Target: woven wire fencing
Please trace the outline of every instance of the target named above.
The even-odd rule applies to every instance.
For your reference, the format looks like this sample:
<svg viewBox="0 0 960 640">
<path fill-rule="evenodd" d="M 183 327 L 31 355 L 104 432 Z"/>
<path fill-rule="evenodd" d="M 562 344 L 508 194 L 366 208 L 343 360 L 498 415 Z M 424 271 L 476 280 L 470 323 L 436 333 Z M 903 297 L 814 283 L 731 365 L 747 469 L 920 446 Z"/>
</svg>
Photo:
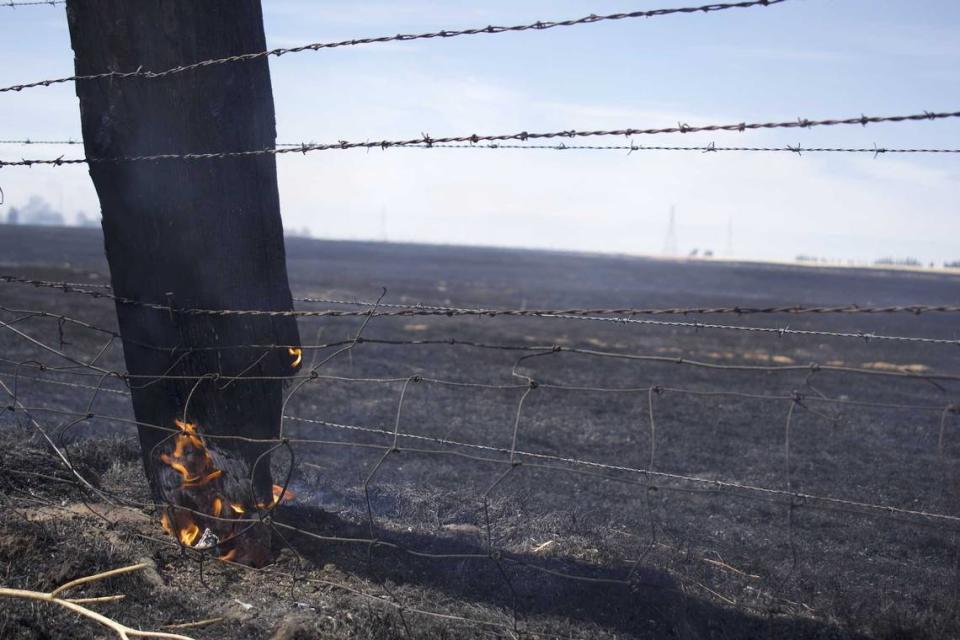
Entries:
<svg viewBox="0 0 960 640">
<path fill-rule="evenodd" d="M 955 309 L 944 304 L 921 307 L 724 307 L 621 309 L 504 309 L 490 305 L 435 307 L 380 300 L 356 301 L 328 290 L 296 303 L 303 345 L 232 345 L 249 353 L 251 365 L 271 350 L 283 350 L 297 369 L 286 386 L 282 430 L 270 444 L 279 500 L 252 513 L 220 512 L 240 537 L 255 524 L 268 526 L 297 559 L 289 575 L 291 603 L 312 583 L 307 567 L 338 563 L 380 587 L 374 598 L 416 634 L 416 616 L 498 633 L 544 633 L 543 618 L 562 615 L 613 633 L 672 632 L 684 624 L 748 632 L 759 624 L 790 633 L 808 633 L 834 622 L 883 633 L 900 625 L 943 630 L 953 628 L 957 524 L 957 390 Z M 131 417 L 130 390 L 166 379 L 125 374 L 109 288 L 96 282 L 54 282 L 9 275 L 2 312 L 3 355 L 0 381 L 8 416 L 30 447 L 61 458 L 57 478 L 94 506 L 113 504 L 105 518 L 122 522 L 121 509 L 147 515 L 155 537 L 198 563 L 230 562 L 228 539 L 205 545 L 197 539 L 210 505 L 192 512 L 180 503 L 153 503 L 147 494 L 92 481 L 83 472 L 91 441 L 134 444 L 137 427 L 164 430 L 170 439 L 152 455 L 171 456 L 185 425 L 143 425 Z M 194 537 L 160 536 L 158 520 L 200 523 Z M 241 385 L 255 378 L 208 372 L 188 385 Z M 406 582 L 429 584 L 458 606 L 408 594 Z M 8 483 L 30 485 L 32 470 L 8 462 L 3 471 Z M 6 498 L 22 509 L 44 497 L 10 493 Z M 912 585 L 895 605 L 877 595 Z M 653 315 L 683 315 L 657 324 L 630 324 Z M 464 615 L 463 602 L 484 602 L 480 615 Z M 193 426 L 205 445 L 218 437 Z M 174 351 L 186 358 L 194 347 L 179 344 Z"/>
</svg>

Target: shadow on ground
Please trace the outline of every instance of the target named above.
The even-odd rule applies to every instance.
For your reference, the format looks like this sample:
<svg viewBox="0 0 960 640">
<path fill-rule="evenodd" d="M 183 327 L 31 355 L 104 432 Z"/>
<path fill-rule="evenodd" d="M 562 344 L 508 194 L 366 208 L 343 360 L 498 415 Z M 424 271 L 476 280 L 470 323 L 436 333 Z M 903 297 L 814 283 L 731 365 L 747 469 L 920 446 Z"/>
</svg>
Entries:
<svg viewBox="0 0 960 640">
<path fill-rule="evenodd" d="M 780 616 L 775 603 L 754 613 L 717 605 L 695 595 L 699 586 L 655 568 L 644 566 L 644 562 L 595 565 L 574 559 L 527 554 L 489 552 L 481 541 L 474 542 L 462 536 L 444 538 L 412 531 L 399 531 L 359 524 L 314 507 L 290 507 L 284 510 L 284 523 L 309 533 L 284 531 L 284 536 L 302 558 L 320 566 L 334 562 L 340 570 L 380 584 L 404 603 L 404 591 L 422 586 L 443 591 L 453 598 L 482 602 L 516 615 L 517 630 L 523 631 L 525 619 L 544 617 L 567 619 L 571 626 L 582 630 L 585 624 L 636 637 L 673 638 L 866 638 L 839 627 L 816 620 Z"/>
</svg>

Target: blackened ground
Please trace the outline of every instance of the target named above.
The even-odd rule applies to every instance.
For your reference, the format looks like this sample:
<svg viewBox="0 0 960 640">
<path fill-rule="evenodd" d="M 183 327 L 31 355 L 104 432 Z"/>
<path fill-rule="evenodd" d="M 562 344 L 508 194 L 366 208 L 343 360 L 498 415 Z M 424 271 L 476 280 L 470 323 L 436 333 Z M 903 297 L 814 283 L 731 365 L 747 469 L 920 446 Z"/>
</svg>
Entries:
<svg viewBox="0 0 960 640">
<path fill-rule="evenodd" d="M 329 361 L 288 403 L 285 435 L 324 443 L 295 443 L 292 486 L 298 498 L 276 516 L 286 541 L 278 565 L 259 573 L 208 562 L 202 567 L 170 545 L 151 516 L 95 502 L 93 515 L 20 410 L 3 416 L 1 551 L 6 572 L 2 585 L 47 588 L 61 581 L 149 556 L 157 573 L 117 579 L 110 585 L 130 595 L 100 610 L 145 628 L 221 616 L 223 621 L 186 632 L 199 638 L 390 637 L 653 637 L 662 638 L 821 637 L 936 638 L 960 636 L 958 523 L 890 512 L 651 476 L 631 471 L 650 467 L 668 473 L 960 517 L 960 417 L 943 409 L 960 401 L 960 383 L 927 379 L 921 374 L 960 373 L 957 346 L 548 319 L 375 318 L 362 333 L 366 340 L 464 340 L 497 344 L 583 347 L 594 351 L 665 356 L 722 365 L 840 364 L 879 371 L 916 371 L 917 379 L 819 371 L 763 372 L 721 369 L 559 352 L 519 361 L 522 353 L 457 345 L 386 345 L 365 341 Z M 677 262 L 572 254 L 295 240 L 288 240 L 288 261 L 294 295 L 369 300 L 387 288 L 386 302 L 514 307 L 625 307 L 960 303 L 960 278 L 951 274 L 706 262 Z M 129 399 L 112 379 L 90 404 L 92 389 L 100 378 L 37 368 L 65 362 L 7 330 L 0 330 L 0 377 L 51 433 L 65 426 L 69 450 L 85 474 L 130 500 L 146 500 L 132 428 L 101 417 L 70 425 L 72 416 L 52 410 L 130 419 Z M 0 227 L 0 272 L 54 280 L 107 283 L 99 235 L 87 230 Z M 960 339 L 957 315 L 697 316 L 657 319 Z M 62 313 L 110 329 L 116 327 L 112 303 L 60 292 L 2 283 L 0 307 Z M 0 638 L 103 637 L 103 631 L 70 615 L 9 601 L 0 606 Z M 61 338 L 56 321 L 34 319 L 15 326 L 70 355 L 91 358 L 109 338 L 66 324 Z M 361 318 L 301 320 L 304 344 L 333 343 L 355 337 Z M 609 465 L 605 468 L 521 455 L 521 466 L 508 465 L 515 428 L 517 450 Z M 122 371 L 119 345 L 110 344 L 97 363 Z M 393 436 L 343 426 L 391 430 L 400 425 L 399 451 L 383 456 Z M 305 350 L 306 368 L 334 352 L 328 348 Z M 283 477 L 290 460 L 278 452 L 274 472 Z M 738 392 L 778 398 L 706 395 L 702 392 Z M 827 403 L 823 397 L 872 403 L 868 405 Z M 16 311 L 1 311 L 4 323 L 22 316 Z M 354 541 L 374 538 L 397 547 Z M 880 407 L 877 402 L 928 408 Z"/>
</svg>

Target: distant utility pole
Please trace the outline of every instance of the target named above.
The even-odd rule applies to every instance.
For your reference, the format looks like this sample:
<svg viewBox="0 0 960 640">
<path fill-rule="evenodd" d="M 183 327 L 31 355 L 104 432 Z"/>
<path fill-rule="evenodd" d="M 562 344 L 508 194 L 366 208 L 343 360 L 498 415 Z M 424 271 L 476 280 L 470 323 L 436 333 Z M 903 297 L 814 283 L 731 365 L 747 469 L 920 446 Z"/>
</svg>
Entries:
<svg viewBox="0 0 960 640">
<path fill-rule="evenodd" d="M 671 205 L 670 210 L 668 227 L 663 248 L 663 254 L 666 256 L 676 256 L 678 252 L 678 247 L 676 231 L 675 210 L 675 206 Z"/>
<path fill-rule="evenodd" d="M 222 159 L 90 163 L 89 171 L 100 200 L 105 246 L 114 293 L 119 297 L 171 307 L 161 310 L 120 302 L 116 309 L 145 468 L 155 500 L 163 505 L 163 524 L 189 547 L 208 529 L 215 537 L 214 553 L 258 566 L 269 559 L 269 533 L 266 525 L 230 522 L 242 509 L 248 519 L 274 504 L 269 452 L 280 431 L 283 379 L 299 367 L 299 338 L 295 318 L 182 313 L 175 309 L 292 309 L 280 215 L 275 156 L 263 155 Z M 276 138 L 274 104 L 266 58 L 205 67 L 160 78 L 109 78 L 76 82 L 85 152 L 88 158 L 109 158 L 167 153 L 234 151 L 274 147 Z M 67 15 L 77 75 L 143 70 L 160 71 L 195 62 L 266 50 L 260 0 L 165 0 L 161 2 L 132 2 L 128 0 L 67 0 Z"/>
</svg>

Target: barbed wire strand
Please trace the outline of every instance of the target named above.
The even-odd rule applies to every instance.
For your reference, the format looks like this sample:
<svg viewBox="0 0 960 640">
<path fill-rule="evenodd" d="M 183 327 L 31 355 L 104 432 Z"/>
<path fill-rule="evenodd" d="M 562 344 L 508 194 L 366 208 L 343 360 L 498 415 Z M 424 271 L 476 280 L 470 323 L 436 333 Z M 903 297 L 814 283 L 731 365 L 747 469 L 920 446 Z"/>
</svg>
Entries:
<svg viewBox="0 0 960 640">
<path fill-rule="evenodd" d="M 871 314 L 904 313 L 919 315 L 925 313 L 960 313 L 960 305 L 909 304 L 905 305 L 841 305 L 823 306 L 785 305 L 760 307 L 745 305 L 718 307 L 617 308 L 561 309 L 494 309 L 479 307 L 427 305 L 419 303 L 401 304 L 358 299 L 352 300 L 318 297 L 295 297 L 294 302 L 371 307 L 375 305 L 381 308 L 401 310 L 396 315 L 487 315 L 491 316 L 556 315 L 619 315 L 624 316 L 647 315 L 691 315 L 724 314 L 746 315 L 761 314 Z M 66 292 L 75 292 L 100 297 L 96 293 L 82 290 L 86 288 L 98 288 L 112 290 L 112 285 L 104 283 L 86 283 L 44 280 L 4 274 L 0 274 L 0 283 L 23 284 L 41 288 L 57 289 Z"/>
<path fill-rule="evenodd" d="M 931 121 L 960 118 L 960 111 L 940 112 L 925 111 L 921 113 L 886 116 L 860 116 L 844 118 L 816 119 L 800 118 L 788 121 L 746 122 L 692 126 L 684 123 L 668 127 L 584 130 L 567 130 L 547 132 L 519 132 L 499 134 L 473 134 L 435 138 L 425 133 L 418 138 L 356 142 L 341 140 L 335 143 L 307 144 L 297 147 L 271 147 L 253 150 L 181 153 L 160 153 L 148 155 L 90 158 L 25 159 L 17 161 L 0 161 L 0 168 L 7 166 L 64 166 L 76 164 L 137 162 L 175 160 L 202 160 L 249 157 L 334 150 L 365 149 L 379 149 L 384 151 L 394 148 L 417 146 L 433 147 L 439 144 L 492 142 L 513 140 L 522 141 L 542 139 L 598 137 L 610 136 L 625 137 L 679 133 L 714 132 L 718 131 L 735 132 L 776 129 L 805 129 L 821 127 Z"/>
<path fill-rule="evenodd" d="M 444 30 L 414 34 L 404 34 L 344 40 L 333 42 L 319 42 L 288 48 L 280 48 L 200 61 L 160 71 L 153 71 L 140 69 L 125 72 L 115 71 L 84 75 L 78 75 L 1 87 L 0 92 L 18 92 L 28 88 L 45 87 L 62 83 L 108 79 L 115 80 L 134 78 L 154 79 L 229 63 L 246 62 L 301 52 L 398 41 L 402 42 L 437 38 L 444 39 L 463 36 L 539 31 L 604 22 L 682 14 L 703 14 L 741 8 L 763 7 L 782 3 L 787 0 L 753 0 L 733 3 L 716 3 L 687 7 L 655 9 L 603 15 L 590 15 L 574 19 L 554 21 L 541 21 L 511 26 L 488 26 L 457 30 Z"/>
<path fill-rule="evenodd" d="M 0 3 L 0 7 L 15 8 L 25 6 L 39 6 L 43 5 L 50 6 L 65 5 L 67 0 L 5 0 Z"/>
<path fill-rule="evenodd" d="M 608 317 L 575 313 L 516 310 L 502 312 L 494 310 L 407 308 L 390 311 L 290 310 L 240 309 L 204 309 L 173 307 L 164 304 L 139 301 L 105 292 L 65 286 L 48 287 L 62 292 L 109 299 L 122 304 L 158 311 L 194 316 L 253 316 L 309 318 L 360 317 L 423 316 L 452 317 L 461 315 L 530 317 L 614 323 L 619 324 L 684 328 L 696 330 L 715 330 L 759 333 L 776 335 L 780 337 L 787 335 L 831 337 L 865 341 L 898 342 L 960 346 L 960 339 L 876 334 L 871 332 L 846 332 L 790 328 L 734 325 L 714 323 L 653 320 L 619 316 Z M 0 276 L 0 282 L 41 285 L 12 276 Z M 931 307 L 930 310 L 951 311 L 956 307 Z M 890 307 L 912 312 L 916 314 L 916 307 Z"/>
<path fill-rule="evenodd" d="M 875 145 L 871 147 L 824 147 L 820 146 L 806 147 L 800 144 L 771 147 L 767 146 L 721 146 L 714 143 L 698 146 L 643 145 L 632 143 L 628 145 L 570 145 L 562 143 L 557 145 L 526 145 L 489 143 L 491 144 L 442 144 L 430 145 L 437 148 L 503 150 L 552 150 L 556 151 L 575 150 L 624 151 L 629 153 L 647 151 L 710 152 L 784 152 L 799 155 L 806 153 L 845 153 L 881 155 L 886 154 L 953 154 L 960 153 L 960 148 L 917 148 L 883 147 Z M 281 146 L 297 147 L 303 144 L 287 143 Z M 424 144 L 411 148 L 430 148 Z"/>
<path fill-rule="evenodd" d="M 960 154 L 960 148 L 908 148 L 879 146 L 875 144 L 871 147 L 805 147 L 801 144 L 776 147 L 719 146 L 714 143 L 701 146 L 677 146 L 643 145 L 632 143 L 628 145 L 583 145 L 569 144 L 547 145 L 534 144 L 526 145 L 489 143 L 491 144 L 456 144 L 410 145 L 405 148 L 434 148 L 496 150 L 600 150 L 637 152 L 644 151 L 736 152 L 788 152 L 800 155 L 804 153 L 845 153 L 881 155 L 886 154 Z M 83 141 L 74 139 L 62 140 L 29 139 L 0 140 L 0 144 L 21 145 L 82 145 Z M 296 143 L 277 143 L 276 148 L 293 148 L 298 149 L 316 142 L 300 142 Z"/>
</svg>

